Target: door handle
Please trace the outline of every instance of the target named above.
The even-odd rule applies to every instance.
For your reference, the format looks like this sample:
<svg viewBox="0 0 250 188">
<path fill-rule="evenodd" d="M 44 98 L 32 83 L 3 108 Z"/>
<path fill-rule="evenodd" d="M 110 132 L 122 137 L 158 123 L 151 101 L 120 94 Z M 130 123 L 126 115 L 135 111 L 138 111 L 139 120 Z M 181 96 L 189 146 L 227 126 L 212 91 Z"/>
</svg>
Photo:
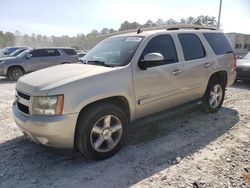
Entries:
<svg viewBox="0 0 250 188">
<path fill-rule="evenodd" d="M 212 65 L 211 64 L 211 63 L 205 63 L 204 62 L 203 67 L 207 68 Z"/>
<path fill-rule="evenodd" d="M 183 71 L 179 69 L 175 69 L 172 73 L 172 75 L 178 75 Z"/>
</svg>

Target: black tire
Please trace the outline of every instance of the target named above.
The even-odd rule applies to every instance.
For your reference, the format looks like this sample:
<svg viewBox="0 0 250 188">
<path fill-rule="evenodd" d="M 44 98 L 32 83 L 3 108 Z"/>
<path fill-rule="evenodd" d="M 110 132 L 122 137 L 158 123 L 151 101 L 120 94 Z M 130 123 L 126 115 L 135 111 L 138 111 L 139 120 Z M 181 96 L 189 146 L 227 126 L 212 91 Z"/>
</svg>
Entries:
<svg viewBox="0 0 250 188">
<path fill-rule="evenodd" d="M 7 75 L 7 76 L 10 80 L 14 80 L 17 81 L 20 77 L 24 75 L 25 72 L 24 71 L 21 67 L 13 67 L 9 68 Z"/>
<path fill-rule="evenodd" d="M 89 107 L 87 110 L 80 114 L 78 119 L 77 124 L 75 135 L 75 147 L 87 158 L 97 160 L 102 160 L 110 157 L 117 153 L 121 147 L 124 140 L 126 134 L 126 130 L 128 122 L 128 119 L 123 110 L 117 106 L 109 103 L 99 103 Z M 109 150 L 106 148 L 110 147 L 108 143 L 109 137 L 108 140 L 103 141 L 99 148 L 95 148 L 97 141 L 101 137 L 106 139 L 104 133 L 108 129 L 105 126 L 105 119 L 109 116 L 111 116 L 110 125 L 116 121 L 120 120 L 122 129 L 116 132 L 111 133 L 112 127 L 110 133 L 112 140 L 114 141 L 112 146 L 113 148 Z M 103 133 L 99 134 L 95 133 L 94 128 L 102 124 L 103 120 L 103 128 L 99 129 Z M 104 150 L 102 151 L 96 151 L 98 150 Z M 94 140 L 96 136 L 96 140 Z"/>
<path fill-rule="evenodd" d="M 217 78 L 211 78 L 209 82 L 205 93 L 203 97 L 202 104 L 203 110 L 207 113 L 214 113 L 218 111 L 221 107 L 223 103 L 225 95 L 225 86 L 222 81 L 221 81 Z M 219 97 L 220 93 L 219 95 L 218 93 L 218 97 L 214 97 L 212 94 L 214 90 L 217 85 L 219 89 L 217 90 L 221 89 L 221 93 L 221 97 Z M 216 98 L 217 100 L 217 102 L 212 103 L 211 101 L 215 100 L 211 98 Z"/>
</svg>

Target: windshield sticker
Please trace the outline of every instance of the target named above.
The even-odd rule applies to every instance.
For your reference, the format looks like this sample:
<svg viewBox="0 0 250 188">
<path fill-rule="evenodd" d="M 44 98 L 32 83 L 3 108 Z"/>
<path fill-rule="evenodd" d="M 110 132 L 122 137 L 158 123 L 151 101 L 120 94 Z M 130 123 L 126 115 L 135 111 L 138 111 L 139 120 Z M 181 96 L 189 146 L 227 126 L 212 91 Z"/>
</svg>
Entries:
<svg viewBox="0 0 250 188">
<path fill-rule="evenodd" d="M 139 37 L 130 37 L 125 40 L 127 42 L 139 42 L 143 39 Z"/>
</svg>

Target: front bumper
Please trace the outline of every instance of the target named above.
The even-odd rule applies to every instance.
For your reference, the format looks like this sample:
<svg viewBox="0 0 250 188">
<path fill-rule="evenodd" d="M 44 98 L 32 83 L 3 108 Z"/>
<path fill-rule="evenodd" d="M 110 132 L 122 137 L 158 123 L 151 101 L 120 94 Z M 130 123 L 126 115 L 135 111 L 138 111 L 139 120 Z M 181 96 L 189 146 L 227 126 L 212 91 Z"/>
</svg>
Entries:
<svg viewBox="0 0 250 188">
<path fill-rule="evenodd" d="M 26 135 L 33 141 L 44 145 L 59 148 L 74 148 L 74 140 L 75 130 L 78 114 L 79 113 L 65 115 L 55 116 L 38 116 L 40 115 L 32 116 L 28 116 L 19 111 L 15 102 L 14 101 L 12 108 L 14 119 L 16 123 L 23 132 Z"/>
</svg>

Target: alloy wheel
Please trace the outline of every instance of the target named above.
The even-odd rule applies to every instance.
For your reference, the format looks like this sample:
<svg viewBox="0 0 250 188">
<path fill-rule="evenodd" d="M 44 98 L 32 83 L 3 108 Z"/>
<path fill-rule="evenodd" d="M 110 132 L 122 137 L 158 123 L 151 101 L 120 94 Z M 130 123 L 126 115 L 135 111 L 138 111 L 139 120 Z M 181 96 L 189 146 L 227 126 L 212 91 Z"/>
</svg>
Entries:
<svg viewBox="0 0 250 188">
<path fill-rule="evenodd" d="M 106 115 L 98 120 L 93 127 L 91 131 L 90 137 L 90 141 L 93 148 L 95 150 L 98 152 L 106 152 L 110 151 L 115 148 L 115 147 L 119 142 L 122 136 L 122 124 L 119 118 L 113 115 Z"/>
<path fill-rule="evenodd" d="M 209 103 L 212 108 L 217 108 L 220 104 L 223 97 L 223 90 L 221 85 L 217 84 L 215 85 L 214 85 L 210 93 L 210 96 Z"/>
</svg>

